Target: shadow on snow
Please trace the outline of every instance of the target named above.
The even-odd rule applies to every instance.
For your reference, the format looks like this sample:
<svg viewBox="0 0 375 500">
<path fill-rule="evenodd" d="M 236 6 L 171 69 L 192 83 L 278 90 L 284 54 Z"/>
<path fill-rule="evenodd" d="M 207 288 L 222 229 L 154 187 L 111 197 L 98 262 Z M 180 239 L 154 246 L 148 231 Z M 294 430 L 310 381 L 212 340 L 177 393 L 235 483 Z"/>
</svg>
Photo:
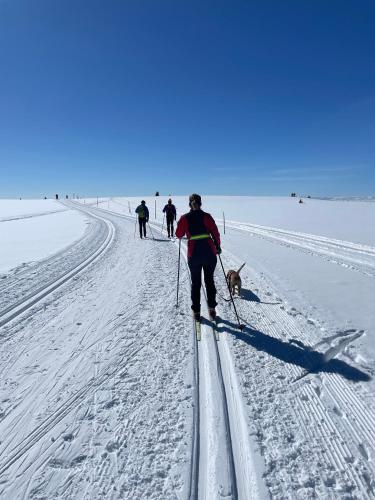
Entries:
<svg viewBox="0 0 375 500">
<path fill-rule="evenodd" d="M 220 317 L 218 329 L 219 332 L 226 332 L 241 340 L 259 351 L 264 352 L 286 363 L 293 364 L 302 368 L 307 372 L 312 374 L 321 372 L 330 373 L 336 373 L 347 379 L 355 382 L 372 380 L 370 376 L 364 372 L 352 366 L 341 360 L 336 359 L 332 359 L 326 362 L 323 353 L 314 350 L 306 346 L 301 341 L 285 342 L 281 340 L 267 335 L 258 330 L 254 329 L 247 325 L 241 333 L 237 328 L 237 325 L 221 318 Z"/>
<path fill-rule="evenodd" d="M 241 292 L 241 297 L 242 299 L 247 301 L 254 302 L 271 305 L 276 305 L 282 303 L 280 302 L 267 302 L 261 301 L 261 300 L 255 293 L 248 289 L 242 287 Z"/>
</svg>

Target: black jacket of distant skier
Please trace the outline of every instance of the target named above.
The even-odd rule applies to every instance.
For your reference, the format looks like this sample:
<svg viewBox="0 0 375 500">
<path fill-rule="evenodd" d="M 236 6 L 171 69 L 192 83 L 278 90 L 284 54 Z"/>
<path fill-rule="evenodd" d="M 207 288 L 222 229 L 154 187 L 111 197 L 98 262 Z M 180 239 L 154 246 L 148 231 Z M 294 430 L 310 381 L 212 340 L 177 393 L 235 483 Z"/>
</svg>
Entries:
<svg viewBox="0 0 375 500">
<path fill-rule="evenodd" d="M 166 204 L 163 210 L 163 211 L 166 215 L 167 220 L 171 221 L 176 220 L 176 209 L 174 205 L 172 204 Z"/>
</svg>

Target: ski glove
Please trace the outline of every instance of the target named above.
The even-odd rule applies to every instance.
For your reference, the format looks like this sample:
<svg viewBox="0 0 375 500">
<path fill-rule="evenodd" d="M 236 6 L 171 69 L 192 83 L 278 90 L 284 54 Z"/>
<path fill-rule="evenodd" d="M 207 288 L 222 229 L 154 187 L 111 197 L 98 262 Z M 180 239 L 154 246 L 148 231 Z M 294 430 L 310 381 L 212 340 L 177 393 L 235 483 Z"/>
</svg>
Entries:
<svg viewBox="0 0 375 500">
<path fill-rule="evenodd" d="M 220 246 L 216 246 L 217 253 L 219 256 L 222 252 L 222 250 Z"/>
</svg>

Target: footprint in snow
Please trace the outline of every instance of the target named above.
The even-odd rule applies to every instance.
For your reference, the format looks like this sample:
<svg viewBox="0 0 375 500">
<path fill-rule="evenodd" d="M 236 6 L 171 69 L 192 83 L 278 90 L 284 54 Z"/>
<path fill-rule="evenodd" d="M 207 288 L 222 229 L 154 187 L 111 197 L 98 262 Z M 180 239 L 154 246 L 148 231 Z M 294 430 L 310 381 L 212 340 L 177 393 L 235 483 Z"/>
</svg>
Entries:
<svg viewBox="0 0 375 500">
<path fill-rule="evenodd" d="M 118 443 L 113 441 L 109 441 L 106 446 L 106 450 L 110 453 L 111 453 L 119 449 L 119 445 Z"/>
<path fill-rule="evenodd" d="M 369 456 L 367 451 L 363 443 L 359 443 L 358 448 L 359 451 L 363 457 L 364 458 L 368 461 L 369 460 Z"/>
<path fill-rule="evenodd" d="M 339 407 L 335 406 L 333 407 L 333 411 L 337 416 L 342 417 L 343 417 L 343 413 Z"/>
<path fill-rule="evenodd" d="M 115 399 L 116 400 L 113 400 L 109 401 L 104 404 L 104 409 L 109 409 L 113 407 L 118 405 L 119 403 L 119 401 Z"/>
<path fill-rule="evenodd" d="M 75 467 L 75 466 L 79 465 L 86 460 L 87 456 L 88 455 L 81 454 L 83 455 L 79 455 L 71 461 L 70 465 L 71 467 Z"/>
<path fill-rule="evenodd" d="M 64 441 L 70 442 L 74 440 L 74 435 L 70 433 L 71 434 L 66 434 L 62 436 Z"/>
</svg>

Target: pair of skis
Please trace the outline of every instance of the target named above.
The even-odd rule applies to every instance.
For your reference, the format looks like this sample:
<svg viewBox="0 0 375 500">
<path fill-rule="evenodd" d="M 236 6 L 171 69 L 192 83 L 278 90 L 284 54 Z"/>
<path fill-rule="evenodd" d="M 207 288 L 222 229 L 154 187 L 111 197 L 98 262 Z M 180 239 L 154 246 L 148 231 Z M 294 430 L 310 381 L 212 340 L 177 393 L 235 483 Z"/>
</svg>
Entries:
<svg viewBox="0 0 375 500">
<path fill-rule="evenodd" d="M 211 325 L 214 336 L 217 342 L 218 341 L 219 341 L 218 321 L 218 320 L 217 316 L 216 318 L 211 320 Z M 201 320 L 194 319 L 196 337 L 199 342 L 201 339 Z"/>
</svg>

